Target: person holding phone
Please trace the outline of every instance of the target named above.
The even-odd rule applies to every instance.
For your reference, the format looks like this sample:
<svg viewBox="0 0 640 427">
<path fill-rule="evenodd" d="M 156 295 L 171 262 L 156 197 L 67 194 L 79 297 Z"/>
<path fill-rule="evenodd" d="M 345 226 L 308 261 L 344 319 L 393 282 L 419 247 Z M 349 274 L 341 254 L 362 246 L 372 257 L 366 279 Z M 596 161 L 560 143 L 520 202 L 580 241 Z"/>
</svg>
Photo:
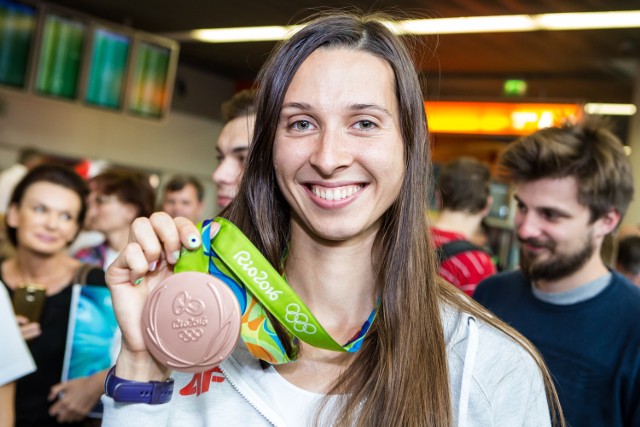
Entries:
<svg viewBox="0 0 640 427">
<path fill-rule="evenodd" d="M 91 376 L 60 383 L 62 370 L 71 300 L 71 285 L 78 282 L 78 273 L 85 270 L 82 263 L 68 255 L 67 247 L 75 238 L 83 221 L 86 210 L 87 184 L 75 172 L 65 167 L 50 164 L 39 166 L 30 171 L 16 187 L 12 195 L 5 220 L 9 239 L 16 248 L 16 255 L 0 263 L 0 279 L 10 294 L 16 309 L 27 309 L 22 313 L 36 317 L 16 316 L 37 367 L 37 371 L 16 381 L 16 426 L 36 426 L 77 425 L 98 401 L 106 372 L 100 372 Z M 103 271 L 97 267 L 86 270 L 86 283 L 105 286 Z"/>
<path fill-rule="evenodd" d="M 172 372 L 152 357 L 143 339 L 141 316 L 146 298 L 162 279 L 173 277 L 173 264 L 182 257 L 180 248 L 197 249 L 201 243 L 199 230 L 184 218 L 171 219 L 165 212 L 134 220 L 129 244 L 106 272 L 124 342 L 114 370 L 107 377 L 104 426 L 178 426 L 201 425 L 301 426 L 314 425 L 351 426 L 544 426 L 563 423 L 557 409 L 553 384 L 537 351 L 525 340 L 462 293 L 439 278 L 425 214 L 430 175 L 429 145 L 422 91 L 408 51 L 380 17 L 326 13 L 303 27 L 276 49 L 260 75 L 255 131 L 239 192 L 222 215 L 237 226 L 288 282 L 287 292 L 294 293 L 307 308 L 303 314 L 299 304 L 278 310 L 278 317 L 294 323 L 299 330 L 311 334 L 321 330 L 308 322 L 312 315 L 338 344 L 334 351 L 293 339 L 275 319 L 272 323 L 286 357 L 269 361 L 255 342 L 240 341 L 233 354 L 207 375 Z M 111 385 L 131 390 L 158 389 L 167 391 L 154 400 L 119 393 Z M 203 239 L 223 237 L 216 221 Z M 259 289 L 270 287 L 263 280 Z"/>
</svg>

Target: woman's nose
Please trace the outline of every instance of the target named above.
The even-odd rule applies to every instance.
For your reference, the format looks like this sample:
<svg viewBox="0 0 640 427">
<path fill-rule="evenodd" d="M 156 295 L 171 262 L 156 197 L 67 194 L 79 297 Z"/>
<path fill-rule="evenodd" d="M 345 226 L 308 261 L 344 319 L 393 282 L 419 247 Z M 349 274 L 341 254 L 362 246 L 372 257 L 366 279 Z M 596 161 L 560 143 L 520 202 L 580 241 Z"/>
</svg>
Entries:
<svg viewBox="0 0 640 427">
<path fill-rule="evenodd" d="M 349 165 L 353 160 L 353 156 L 349 149 L 348 138 L 341 129 L 328 127 L 322 130 L 318 136 L 312 153 L 310 157 L 310 163 L 318 169 L 323 175 L 329 175 L 339 169 Z"/>
<path fill-rule="evenodd" d="M 51 229 L 55 229 L 59 225 L 60 219 L 58 214 L 54 212 L 50 212 L 47 216 L 46 221 L 46 226 Z"/>
</svg>

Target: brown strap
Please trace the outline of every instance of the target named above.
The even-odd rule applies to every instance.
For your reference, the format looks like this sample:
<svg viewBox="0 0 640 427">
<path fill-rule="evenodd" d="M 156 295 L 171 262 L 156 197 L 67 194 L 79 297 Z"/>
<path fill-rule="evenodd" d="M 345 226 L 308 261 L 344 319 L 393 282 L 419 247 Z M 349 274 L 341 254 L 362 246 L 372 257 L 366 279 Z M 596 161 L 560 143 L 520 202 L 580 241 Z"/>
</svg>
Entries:
<svg viewBox="0 0 640 427">
<path fill-rule="evenodd" d="M 91 264 L 86 263 L 82 263 L 80 267 L 78 268 L 74 277 L 74 279 L 73 283 L 76 284 L 87 284 L 88 275 L 89 273 L 95 266 Z"/>
</svg>

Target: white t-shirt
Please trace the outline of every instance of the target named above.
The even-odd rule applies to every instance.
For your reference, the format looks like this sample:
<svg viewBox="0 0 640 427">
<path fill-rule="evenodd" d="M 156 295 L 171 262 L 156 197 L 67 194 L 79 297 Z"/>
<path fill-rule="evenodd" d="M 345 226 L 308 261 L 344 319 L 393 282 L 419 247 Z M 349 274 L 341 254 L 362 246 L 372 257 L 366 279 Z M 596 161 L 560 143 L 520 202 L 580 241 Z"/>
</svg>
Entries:
<svg viewBox="0 0 640 427">
<path fill-rule="evenodd" d="M 314 423 L 319 403 L 325 398 L 325 394 L 314 393 L 298 387 L 290 383 L 279 374 L 273 366 L 269 366 L 264 372 L 264 375 L 254 378 L 265 390 L 269 390 L 270 394 L 277 409 L 289 426 L 303 426 L 314 425 Z M 329 398 L 327 405 L 322 414 L 327 414 L 334 415 L 333 409 L 337 404 L 337 396 Z"/>
<path fill-rule="evenodd" d="M 7 384 L 20 378 L 36 370 L 36 367 L 29 350 L 22 336 L 18 327 L 8 293 L 4 284 L 0 282 L 0 343 L 2 343 L 2 351 L 0 351 L 0 386 Z"/>
</svg>

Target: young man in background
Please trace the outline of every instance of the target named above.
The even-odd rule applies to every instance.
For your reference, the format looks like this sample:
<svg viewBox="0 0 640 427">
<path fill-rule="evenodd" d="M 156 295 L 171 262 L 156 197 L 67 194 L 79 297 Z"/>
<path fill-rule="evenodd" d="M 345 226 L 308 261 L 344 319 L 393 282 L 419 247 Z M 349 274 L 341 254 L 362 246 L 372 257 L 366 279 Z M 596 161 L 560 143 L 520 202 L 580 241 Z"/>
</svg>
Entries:
<svg viewBox="0 0 640 427">
<path fill-rule="evenodd" d="M 640 327 L 640 290 L 618 273 L 608 269 L 599 252 L 605 237 L 616 229 L 627 209 L 633 194 L 632 168 L 621 143 L 611 132 L 592 123 L 556 128 L 546 128 L 514 143 L 503 153 L 501 164 L 516 186 L 515 196 L 517 203 L 515 230 L 520 246 L 521 269 L 488 278 L 477 286 L 474 298 L 528 338 L 541 352 L 555 381 L 560 401 L 568 426 L 628 427 L 640 425 Z"/>
</svg>

